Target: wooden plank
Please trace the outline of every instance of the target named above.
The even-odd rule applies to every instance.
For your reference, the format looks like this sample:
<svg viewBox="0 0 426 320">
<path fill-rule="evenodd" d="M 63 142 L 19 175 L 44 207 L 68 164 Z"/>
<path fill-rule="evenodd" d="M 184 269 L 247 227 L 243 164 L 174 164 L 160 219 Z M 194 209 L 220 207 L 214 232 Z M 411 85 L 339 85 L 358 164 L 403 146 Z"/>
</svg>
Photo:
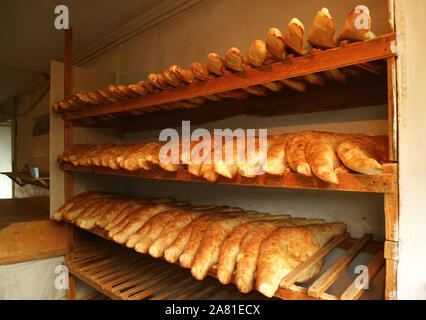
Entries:
<svg viewBox="0 0 426 320">
<path fill-rule="evenodd" d="M 397 93 L 396 74 L 395 57 L 387 59 L 387 67 L 388 89 L 388 126 L 389 148 L 389 159 L 392 161 L 398 161 L 398 131 L 397 108 L 397 104 L 396 99 Z"/>
<path fill-rule="evenodd" d="M 75 279 L 73 275 L 71 274 L 69 274 L 68 285 L 68 289 L 67 294 L 68 300 L 75 300 Z"/>
<path fill-rule="evenodd" d="M 398 261 L 399 259 L 399 242 L 395 241 L 385 241 L 384 244 L 384 255 L 385 259 L 389 260 L 394 260 Z"/>
<path fill-rule="evenodd" d="M 101 286 L 105 285 L 103 284 L 108 284 L 109 282 L 129 273 L 135 271 L 139 268 L 145 267 L 146 265 L 142 262 L 140 262 L 130 266 L 124 266 L 115 272 L 112 273 L 99 279 L 95 278 L 93 279 Z"/>
<path fill-rule="evenodd" d="M 65 120 L 71 120 L 86 117 L 119 112 L 188 99 L 246 87 L 268 82 L 324 71 L 330 69 L 338 68 L 387 58 L 397 55 L 393 50 L 395 46 L 396 36 L 394 32 L 369 41 L 353 43 L 345 46 L 327 50 L 314 52 L 304 57 L 298 57 L 293 59 L 275 63 L 257 68 L 253 68 L 243 72 L 234 73 L 230 73 L 222 77 L 209 79 L 210 80 L 186 86 L 163 91 L 159 93 L 133 99 L 123 102 L 95 106 L 76 112 L 64 112 L 63 116 Z"/>
<path fill-rule="evenodd" d="M 349 233 L 345 233 L 328 242 L 326 245 L 309 258 L 298 267 L 289 273 L 282 279 L 280 283 L 280 287 L 288 289 L 307 271 L 313 266 L 341 243 L 349 237 Z"/>
<path fill-rule="evenodd" d="M 152 112 L 138 117 L 133 117 L 123 120 L 126 124 L 123 128 L 126 133 L 146 131 L 167 128 L 181 127 L 182 120 L 189 120 L 193 126 L 243 114 L 259 117 L 300 114 L 314 112 L 320 112 L 387 104 L 387 83 L 385 77 L 377 76 L 362 77 L 352 82 L 350 77 L 347 84 L 329 81 L 324 87 L 314 86 L 309 86 L 308 91 L 302 94 L 290 89 L 285 89 L 279 93 L 269 93 L 264 97 L 251 96 L 241 101 L 233 99 L 226 99 L 220 102 L 209 102 L 199 108 L 191 109 L 178 109 L 167 111 Z M 110 126 L 110 124 L 100 122 L 95 126 Z"/>
<path fill-rule="evenodd" d="M 195 285 L 188 288 L 182 292 L 176 297 L 174 297 L 174 300 L 184 300 L 200 292 L 205 289 L 215 281 L 211 278 L 206 278 L 208 279 L 204 279 L 203 281 L 196 284 Z"/>
<path fill-rule="evenodd" d="M 16 223 L 11 224 L 0 231 L 0 265 L 5 264 L 15 263 L 63 255 L 67 252 L 69 239 L 65 231 L 67 227 L 63 224 L 48 220 L 35 221 Z"/>
<path fill-rule="evenodd" d="M 167 280 L 163 280 L 159 283 L 152 287 L 153 288 L 146 289 L 140 292 L 129 297 L 130 300 L 139 300 L 144 299 L 174 284 L 181 276 L 182 278 L 182 274 L 175 274 L 174 276 L 168 277 L 168 279 Z"/>
<path fill-rule="evenodd" d="M 155 287 L 160 284 L 167 279 L 176 276 L 176 270 L 170 269 L 160 274 L 156 274 L 154 278 L 152 275 L 145 275 L 138 278 L 131 282 L 131 286 L 137 285 L 136 286 L 125 291 L 120 293 L 120 296 L 124 299 L 129 299 L 130 296 L 135 295 L 135 299 L 138 297 L 142 299 L 145 296 L 143 291 L 151 287 L 154 287 L 154 291 L 156 290 Z"/>
<path fill-rule="evenodd" d="M 360 273 L 360 274 L 342 294 L 340 297 L 341 300 L 358 300 L 364 291 L 364 286 L 356 285 L 361 281 L 359 280 L 364 278 L 364 273 L 368 271 L 368 282 L 370 283 L 371 281 L 381 268 L 385 262 L 384 256 L 384 252 L 382 249 L 373 259 L 368 265 L 366 270 Z"/>
<path fill-rule="evenodd" d="M 354 243 L 344 255 L 331 267 L 320 276 L 308 289 L 308 295 L 316 298 L 320 298 L 323 293 L 336 281 L 345 269 L 353 260 L 356 256 L 361 250 L 372 238 L 372 234 L 365 234 L 364 236 Z"/>
<path fill-rule="evenodd" d="M 221 184 L 226 184 L 269 187 L 308 189 L 334 190 L 363 192 L 386 193 L 393 193 L 396 188 L 396 177 L 392 174 L 384 174 L 371 176 L 360 174 L 338 174 L 340 185 L 336 185 L 330 184 L 315 177 L 309 177 L 294 173 L 290 173 L 283 176 L 275 176 L 267 174 L 253 178 L 246 178 L 238 175 L 233 179 L 228 179 L 224 177 L 220 177 L 216 183 Z M 137 171 L 117 170 L 113 170 L 108 168 L 94 167 L 76 167 L 69 164 L 64 164 L 60 166 L 64 171 L 75 172 L 82 172 L 100 174 L 128 176 L 161 180 L 172 180 L 198 182 L 209 183 L 208 181 L 202 178 L 194 176 L 181 167 L 177 172 L 170 172 L 160 169 L 155 169 L 147 171 L 141 170 Z"/>
<path fill-rule="evenodd" d="M 174 286 L 178 285 L 177 286 L 175 289 L 171 290 L 169 290 L 163 293 L 150 298 L 150 300 L 164 300 L 178 293 L 184 289 L 188 288 L 190 286 L 190 282 L 194 284 L 195 280 L 191 278 L 185 278 L 187 279 L 182 279 L 178 282 L 177 283 L 175 282 Z"/>
<path fill-rule="evenodd" d="M 385 234 L 386 240 L 397 241 L 399 240 L 399 197 L 398 193 L 385 193 L 384 198 L 385 222 Z"/>
<path fill-rule="evenodd" d="M 160 271 L 165 269 L 165 266 L 158 266 L 158 265 L 154 263 L 149 265 L 138 268 L 130 272 L 125 272 L 120 276 L 111 281 L 106 282 L 101 286 L 105 289 L 111 290 L 115 293 L 120 287 L 121 289 L 120 284 L 124 284 L 128 281 L 140 275 L 153 270 L 157 270 Z"/>
<path fill-rule="evenodd" d="M 397 300 L 397 277 L 398 261 L 396 260 L 392 260 L 388 259 L 387 261 L 386 259 L 386 266 L 385 287 L 385 299 L 388 300 Z"/>
</svg>

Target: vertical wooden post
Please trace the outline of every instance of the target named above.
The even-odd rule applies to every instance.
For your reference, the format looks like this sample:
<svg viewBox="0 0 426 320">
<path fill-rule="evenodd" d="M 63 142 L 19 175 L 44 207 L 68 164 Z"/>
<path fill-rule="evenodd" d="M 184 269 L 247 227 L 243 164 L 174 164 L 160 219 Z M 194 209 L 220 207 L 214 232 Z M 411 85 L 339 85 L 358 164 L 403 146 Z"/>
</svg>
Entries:
<svg viewBox="0 0 426 320">
<path fill-rule="evenodd" d="M 72 28 L 68 29 L 65 29 L 64 60 L 64 98 L 67 99 L 73 94 L 72 71 Z M 72 197 L 73 193 L 73 178 L 72 173 L 68 172 L 64 172 L 64 182 L 65 202 L 69 201 Z M 70 148 L 72 145 L 72 122 L 64 119 L 64 149 Z M 73 276 L 69 274 L 68 300 L 75 300 L 75 280 Z M 70 226 L 70 243 L 68 255 L 72 253 L 75 239 L 74 240 L 75 234 L 74 230 L 72 226 Z"/>
<path fill-rule="evenodd" d="M 384 194 L 385 228 L 385 249 L 386 267 L 385 290 L 385 299 L 390 300 L 397 300 L 397 272 L 399 244 L 399 188 L 396 193 L 388 194 Z M 387 59 L 388 98 L 388 124 L 389 146 L 389 159 L 392 161 L 398 161 L 398 139 L 397 82 L 396 67 L 397 57 Z M 395 4 L 394 0 L 386 0 L 387 19 L 386 32 L 395 32 Z M 395 164 L 384 169 L 391 173 L 398 175 L 398 166 Z"/>
</svg>

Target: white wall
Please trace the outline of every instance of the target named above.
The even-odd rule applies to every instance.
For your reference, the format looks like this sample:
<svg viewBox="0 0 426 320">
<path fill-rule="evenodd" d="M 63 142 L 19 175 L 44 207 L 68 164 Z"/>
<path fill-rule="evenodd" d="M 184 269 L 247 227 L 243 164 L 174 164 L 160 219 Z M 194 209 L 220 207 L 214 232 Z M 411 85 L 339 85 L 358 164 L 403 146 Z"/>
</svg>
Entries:
<svg viewBox="0 0 426 320">
<path fill-rule="evenodd" d="M 0 124 L 0 172 L 12 172 L 12 157 L 11 134 L 11 125 Z M 0 175 L 0 199 L 11 198 L 12 196 L 12 183 L 9 177 L 4 175 Z"/>
<path fill-rule="evenodd" d="M 425 195 L 426 175 L 426 124 L 426 110 L 425 106 L 426 96 L 426 65 L 424 61 L 424 53 L 426 49 L 425 39 L 426 24 L 425 20 L 426 4 L 425 0 L 411 0 L 407 1 L 397 0 L 397 22 L 402 35 L 400 39 L 401 55 L 398 61 L 400 66 L 399 73 L 399 135 L 400 195 L 399 244 L 400 248 L 399 253 L 398 278 L 397 295 L 398 299 L 426 299 L 426 234 L 425 230 L 426 222 L 426 199 Z"/>
</svg>

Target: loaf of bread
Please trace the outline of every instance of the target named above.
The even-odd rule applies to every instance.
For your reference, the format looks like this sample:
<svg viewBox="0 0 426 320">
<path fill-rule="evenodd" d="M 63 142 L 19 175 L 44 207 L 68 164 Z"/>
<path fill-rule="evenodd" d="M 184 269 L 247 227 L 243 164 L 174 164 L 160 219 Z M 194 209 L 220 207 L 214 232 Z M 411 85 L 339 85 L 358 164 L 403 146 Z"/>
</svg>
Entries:
<svg viewBox="0 0 426 320">
<path fill-rule="evenodd" d="M 280 227 L 273 230 L 261 245 L 257 263 L 256 276 L 256 289 L 268 297 L 272 297 L 278 288 L 282 279 L 290 272 L 296 268 L 310 257 L 332 239 L 337 236 L 343 234 L 346 230 L 346 226 L 342 223 L 332 223 L 328 224 L 317 224 L 294 227 Z M 321 263 L 318 264 L 304 274 L 297 282 L 307 282 L 320 272 Z"/>
</svg>

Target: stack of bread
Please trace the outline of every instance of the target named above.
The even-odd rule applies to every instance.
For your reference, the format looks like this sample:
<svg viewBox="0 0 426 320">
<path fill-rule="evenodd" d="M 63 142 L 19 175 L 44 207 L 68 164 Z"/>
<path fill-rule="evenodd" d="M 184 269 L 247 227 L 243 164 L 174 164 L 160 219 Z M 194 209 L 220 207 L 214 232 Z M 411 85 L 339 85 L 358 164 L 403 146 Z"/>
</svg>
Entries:
<svg viewBox="0 0 426 320">
<path fill-rule="evenodd" d="M 280 285 L 281 280 L 319 250 L 332 239 L 347 231 L 344 223 L 327 223 L 321 219 L 294 218 L 285 214 L 275 215 L 252 211 L 245 211 L 240 208 L 223 206 L 193 206 L 186 202 L 176 201 L 170 198 L 135 198 L 113 193 L 85 192 L 74 197 L 53 214 L 53 219 L 67 221 L 87 230 L 97 227 L 106 231 L 112 240 L 142 253 L 147 253 L 156 258 L 162 257 L 170 263 L 179 263 L 182 267 L 190 269 L 193 276 L 200 281 L 210 272 L 214 274 L 222 284 L 234 283 L 242 293 L 247 293 L 255 288 L 268 297 L 272 297 Z M 305 282 L 312 280 L 321 270 L 324 262 L 322 259 L 296 281 Z"/>
<path fill-rule="evenodd" d="M 150 73 L 147 80 L 128 85 L 109 85 L 107 90 L 100 90 L 87 93 L 77 93 L 66 100 L 55 103 L 52 107 L 56 112 L 71 111 L 78 111 L 88 107 L 116 102 L 157 93 L 172 88 L 184 86 L 222 76 L 230 72 L 240 72 L 254 67 L 258 67 L 278 61 L 289 59 L 294 55 L 307 55 L 313 50 L 334 48 L 342 41 L 357 41 L 370 40 L 376 36 L 370 31 L 371 19 L 368 11 L 357 11 L 353 9 L 347 17 L 341 35 L 336 39 L 334 22 L 327 8 L 323 8 L 317 14 L 307 39 L 305 42 L 305 28 L 302 22 L 296 18 L 292 18 L 284 35 L 278 28 L 270 28 L 267 34 L 266 41 L 258 40 L 253 42 L 245 56 L 235 46 L 228 50 L 223 58 L 215 53 L 209 53 L 205 64 L 197 62 L 192 63 L 189 69 L 182 68 L 177 65 L 172 65 L 158 73 Z M 137 116 L 150 112 L 183 108 L 196 108 L 202 106 L 208 101 L 220 101 L 224 99 L 246 99 L 249 95 L 264 96 L 269 92 L 277 92 L 282 91 L 284 86 L 288 87 L 299 92 L 306 92 L 307 88 L 306 83 L 323 86 L 326 78 L 345 83 L 347 75 L 359 75 L 360 68 L 377 73 L 374 63 L 365 63 L 352 67 L 328 70 L 323 73 L 310 74 L 295 78 L 282 80 L 225 92 L 164 104 L 140 108 L 114 114 L 104 115 L 83 119 L 87 124 L 95 123 L 99 120 L 114 120 L 120 117 Z M 361 14 L 368 23 L 362 28 L 357 28 L 355 24 Z"/>
<path fill-rule="evenodd" d="M 93 166 L 108 167 L 115 170 L 121 168 L 129 171 L 144 170 L 150 170 L 159 167 L 170 172 L 175 172 L 181 167 L 187 170 L 190 174 L 204 178 L 211 182 L 215 182 L 221 176 L 232 179 L 238 174 L 245 177 L 252 178 L 266 173 L 281 176 L 286 173 L 293 172 L 309 176 L 315 176 L 327 182 L 339 185 L 338 174 L 353 171 L 364 174 L 373 175 L 382 173 L 383 169 L 382 164 L 387 161 L 387 138 L 383 136 L 370 136 L 359 134 L 347 134 L 311 131 L 304 131 L 299 133 L 270 136 L 264 139 L 264 146 L 261 145 L 260 138 L 244 138 L 245 155 L 243 160 L 238 157 L 238 138 L 228 139 L 222 136 L 209 136 L 211 147 L 205 152 L 199 150 L 199 141 L 191 141 L 188 150 L 184 151 L 181 142 L 175 149 L 179 151 L 174 162 L 173 158 L 164 156 L 165 152 L 160 152 L 163 147 L 170 147 L 166 154 L 173 152 L 173 148 L 163 142 L 145 142 L 135 145 L 114 145 L 110 144 L 92 145 L 75 145 L 57 158 L 59 163 L 67 163 L 77 166 Z M 215 148 L 222 148 L 222 158 L 215 158 Z M 250 139 L 254 147 L 248 148 Z M 232 143 L 233 147 L 226 147 Z"/>
</svg>

